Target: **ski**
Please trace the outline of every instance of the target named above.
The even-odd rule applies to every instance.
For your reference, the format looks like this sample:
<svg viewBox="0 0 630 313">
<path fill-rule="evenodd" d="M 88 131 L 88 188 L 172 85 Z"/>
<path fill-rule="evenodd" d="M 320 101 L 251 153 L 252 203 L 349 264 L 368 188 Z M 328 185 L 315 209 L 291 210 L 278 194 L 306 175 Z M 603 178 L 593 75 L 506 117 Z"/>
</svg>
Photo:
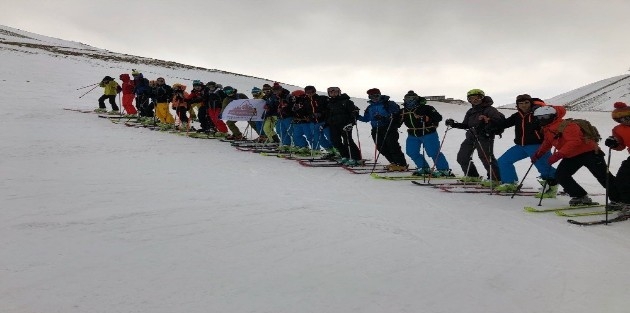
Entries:
<svg viewBox="0 0 630 313">
<path fill-rule="evenodd" d="M 74 111 L 72 112 L 87 113 L 97 113 L 92 110 L 72 109 L 74 108 L 63 108 L 63 110 Z"/>
<path fill-rule="evenodd" d="M 540 209 L 528 206 L 524 207 L 524 210 L 528 212 L 537 213 L 553 212 L 558 211 L 572 210 L 588 208 L 604 207 L 604 204 L 595 203 L 594 204 L 588 205 L 570 206 L 566 206 L 550 208 L 542 208 Z"/>
<path fill-rule="evenodd" d="M 606 220 L 586 221 L 582 222 L 571 219 L 567 220 L 569 223 L 582 226 L 602 225 L 605 224 L 614 223 L 624 221 L 630 219 L 630 215 L 622 215 L 624 216 L 620 216 Z"/>
<path fill-rule="evenodd" d="M 463 188 L 458 188 L 457 186 L 453 187 L 447 186 L 449 187 L 437 187 L 442 191 L 450 193 L 466 193 L 483 194 L 503 196 L 510 196 L 514 194 L 516 196 L 534 196 L 539 192 L 533 191 L 520 191 L 515 194 L 512 192 L 504 192 L 495 190 L 487 189 Z"/>
<path fill-rule="evenodd" d="M 328 161 L 329 162 L 320 162 L 312 160 L 300 160 L 297 162 L 301 165 L 308 167 L 341 167 L 340 163 Z"/>
<path fill-rule="evenodd" d="M 603 211 L 598 211 L 579 212 L 575 212 L 555 211 L 555 214 L 559 216 L 566 217 L 573 217 L 588 216 L 601 215 L 605 215 L 607 211 Z M 608 211 L 609 215 L 612 211 Z"/>
</svg>

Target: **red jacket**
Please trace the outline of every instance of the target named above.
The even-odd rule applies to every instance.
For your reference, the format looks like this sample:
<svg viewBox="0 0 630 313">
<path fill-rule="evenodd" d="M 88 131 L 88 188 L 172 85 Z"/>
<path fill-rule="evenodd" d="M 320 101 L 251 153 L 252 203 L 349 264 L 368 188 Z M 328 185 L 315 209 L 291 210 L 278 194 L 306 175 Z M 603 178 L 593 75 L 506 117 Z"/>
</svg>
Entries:
<svg viewBox="0 0 630 313">
<path fill-rule="evenodd" d="M 135 85 L 134 81 L 130 79 L 129 74 L 122 74 L 118 77 L 122 80 L 122 93 L 125 94 L 133 94 Z"/>
<path fill-rule="evenodd" d="M 539 149 L 539 151 L 546 151 L 550 150 L 552 146 L 556 148 L 556 153 L 558 153 L 564 158 L 571 158 L 586 152 L 600 150 L 597 142 L 591 140 L 586 141 L 579 125 L 573 123 L 569 123 L 564 130 L 561 135 L 558 132 L 559 125 L 563 120 L 563 118 L 566 114 L 566 108 L 559 106 L 553 106 L 557 113 L 556 119 L 550 124 L 543 127 L 544 135 L 544 140 Z"/>
<path fill-rule="evenodd" d="M 628 152 L 630 152 L 630 126 L 620 124 L 616 126 L 615 126 L 612 131 L 612 135 L 619 141 L 620 145 L 612 149 L 620 151 L 627 147 Z"/>
</svg>

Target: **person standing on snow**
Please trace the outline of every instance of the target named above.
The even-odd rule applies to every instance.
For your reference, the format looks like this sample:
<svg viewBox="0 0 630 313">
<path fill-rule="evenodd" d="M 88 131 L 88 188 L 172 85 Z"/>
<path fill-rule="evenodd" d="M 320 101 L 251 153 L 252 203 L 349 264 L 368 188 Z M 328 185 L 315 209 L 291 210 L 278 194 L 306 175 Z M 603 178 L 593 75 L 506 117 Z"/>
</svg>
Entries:
<svg viewBox="0 0 630 313">
<path fill-rule="evenodd" d="M 612 135 L 605 140 L 605 145 L 610 148 L 619 151 L 626 149 L 630 152 L 630 109 L 625 102 L 616 102 L 614 105 L 615 108 L 611 114 L 614 121 L 618 123 L 612 130 Z M 620 164 L 616 177 L 615 184 L 609 183 L 609 188 L 616 188 L 618 196 L 617 202 L 612 202 L 609 207 L 616 210 L 620 210 L 619 216 L 630 216 L 630 156 Z"/>
<path fill-rule="evenodd" d="M 113 111 L 108 112 L 111 114 L 119 114 L 119 109 L 115 101 L 116 96 L 119 91 L 119 85 L 113 78 L 109 76 L 105 76 L 99 84 L 100 87 L 104 88 L 104 93 L 98 100 L 99 108 L 94 111 L 98 113 L 103 113 L 107 112 L 106 106 L 104 101 L 108 99 Z"/>
<path fill-rule="evenodd" d="M 534 112 L 534 117 L 543 128 L 544 134 L 544 141 L 531 159 L 534 164 L 553 147 L 557 148 L 547 162 L 551 165 L 560 161 L 556 171 L 556 180 L 571 197 L 569 205 L 573 206 L 594 204 L 587 193 L 575 180 L 572 176 L 582 167 L 586 167 L 602 186 L 606 189 L 607 179 L 610 186 L 615 186 L 615 178 L 609 171 L 604 156 L 596 141 L 586 137 L 580 126 L 576 122 L 566 121 L 562 118 L 566 115 L 566 108 L 559 106 L 546 106 L 538 107 Z M 618 196 L 616 188 L 609 188 L 608 194 L 611 201 L 618 201 Z"/>
<path fill-rule="evenodd" d="M 340 163 L 349 166 L 356 166 L 361 162 L 362 158 L 360 151 L 352 137 L 352 129 L 356 122 L 356 117 L 359 113 L 359 108 L 352 102 L 347 94 L 341 92 L 340 87 L 328 87 L 327 91 L 329 99 L 326 114 L 326 123 L 330 132 L 330 139 L 334 147 L 339 153 L 341 157 Z"/>
<path fill-rule="evenodd" d="M 226 108 L 228 104 L 234 100 L 241 99 L 249 99 L 246 95 L 238 92 L 238 90 L 230 86 L 226 86 L 222 91 L 226 93 L 226 97 L 223 101 L 222 106 L 222 112 Z M 225 138 L 228 140 L 244 140 L 243 136 L 235 121 L 227 120 L 226 124 L 228 128 L 232 133 Z"/>
<path fill-rule="evenodd" d="M 184 90 L 186 90 L 186 86 L 179 83 L 172 84 L 173 93 L 173 97 L 171 101 L 171 107 L 175 110 L 178 117 L 181 123 L 180 126 L 180 130 L 190 130 L 190 123 L 187 114 L 188 109 L 188 105 L 185 100 L 189 94 Z"/>
<path fill-rule="evenodd" d="M 407 126 L 406 153 L 413 161 L 417 165 L 417 170 L 411 175 L 418 176 L 429 175 L 436 177 L 452 176 L 449 165 L 444 155 L 440 150 L 440 142 L 437 132 L 437 128 L 442 117 L 434 107 L 426 104 L 426 99 L 418 95 L 413 91 L 409 91 L 404 97 L 402 116 L 403 123 Z M 433 159 L 437 171 L 432 172 L 422 152 L 420 152 L 423 145 L 428 155 Z"/>
<path fill-rule="evenodd" d="M 399 137 L 398 129 L 402 124 L 400 107 L 394 101 L 390 101 L 390 96 L 382 95 L 378 88 L 372 88 L 367 91 L 368 97 L 368 107 L 366 108 L 363 116 L 358 116 L 357 119 L 363 122 L 368 122 L 372 125 L 371 134 L 375 144 L 375 148 L 391 163 L 385 168 L 389 171 L 405 171 L 409 168 L 401 147 L 398 141 Z"/>
<path fill-rule="evenodd" d="M 155 85 L 152 89 L 151 96 L 154 100 L 156 104 L 155 114 L 161 123 L 170 125 L 174 124 L 174 119 L 172 115 L 169 110 L 169 103 L 173 97 L 173 92 L 172 87 L 166 84 L 164 77 L 160 77 L 155 80 Z"/>
<path fill-rule="evenodd" d="M 523 94 L 516 97 L 516 102 L 517 112 L 505 119 L 503 123 L 499 125 L 502 129 L 514 127 L 515 135 L 514 141 L 515 145 L 511 147 L 499 157 L 498 163 L 502 184 L 495 189 L 499 191 L 512 192 L 517 191 L 518 185 L 518 178 L 514 164 L 519 161 L 527 158 L 528 160 L 539 148 L 543 141 L 544 134 L 542 129 L 535 119 L 533 113 L 535 109 L 546 105 L 541 99 L 533 98 L 527 94 Z M 549 187 L 536 195 L 536 197 L 555 198 L 558 190 L 557 181 L 555 178 L 556 169 L 548 164 L 548 160 L 552 153 L 547 152 L 539 159 L 534 164 L 541 176 L 541 185 Z"/>
<path fill-rule="evenodd" d="M 134 81 L 131 79 L 129 74 L 121 74 L 119 77 L 122 82 L 121 90 L 122 92 L 122 106 L 128 115 L 133 115 L 137 114 L 137 110 L 133 105 L 133 101 L 135 96 L 133 91 L 134 89 Z"/>
<path fill-rule="evenodd" d="M 472 160 L 472 155 L 476 149 L 478 156 L 486 170 L 488 174 L 487 177 L 491 185 L 495 184 L 499 185 L 499 171 L 494 153 L 494 140 L 498 125 L 505 119 L 504 115 L 492 106 L 493 100 L 480 89 L 473 89 L 467 92 L 467 100 L 473 106 L 466 113 L 462 122 L 458 123 L 449 118 L 445 121 L 445 125 L 455 128 L 462 129 L 466 129 L 465 138 L 461 145 L 457 155 L 457 161 L 461 167 L 465 175 L 462 180 L 468 182 L 481 182 L 482 180 L 476 167 Z"/>
</svg>

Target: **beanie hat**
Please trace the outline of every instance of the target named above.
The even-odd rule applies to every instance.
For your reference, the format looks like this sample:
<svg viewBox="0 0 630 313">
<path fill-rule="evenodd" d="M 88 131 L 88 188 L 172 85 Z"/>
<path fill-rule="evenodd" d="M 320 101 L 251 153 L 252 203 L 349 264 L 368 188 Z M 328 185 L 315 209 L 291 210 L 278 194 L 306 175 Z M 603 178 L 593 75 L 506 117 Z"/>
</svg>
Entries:
<svg viewBox="0 0 630 313">
<path fill-rule="evenodd" d="M 541 106 L 545 106 L 546 104 L 542 99 L 538 98 L 531 98 L 531 100 L 530 100 L 532 104 L 532 105 Z"/>
<path fill-rule="evenodd" d="M 132 76 L 136 76 L 142 73 L 140 73 L 140 72 L 135 69 L 132 69 Z"/>
<path fill-rule="evenodd" d="M 306 95 L 304 94 L 306 93 L 302 90 L 296 90 L 292 92 L 291 91 L 291 95 L 297 97 Z"/>
<path fill-rule="evenodd" d="M 630 116 L 630 108 L 626 103 L 622 102 L 615 102 L 614 105 L 615 109 L 612 112 L 612 119 L 619 123 L 621 118 Z"/>
<path fill-rule="evenodd" d="M 376 94 L 380 95 L 381 93 L 379 89 L 377 88 L 372 88 L 368 90 L 367 89 L 367 94 L 370 95 L 378 95 Z"/>
<path fill-rule="evenodd" d="M 236 89 L 231 86 L 227 86 L 223 88 L 223 90 L 228 96 L 231 95 L 235 94 L 237 91 Z"/>
<path fill-rule="evenodd" d="M 271 85 L 267 84 L 263 84 L 262 90 L 270 90 L 272 89 Z"/>
<path fill-rule="evenodd" d="M 206 83 L 206 86 L 212 87 L 216 87 L 217 86 L 216 82 L 212 81 L 210 81 Z"/>
<path fill-rule="evenodd" d="M 257 87 L 253 87 L 251 91 L 252 94 L 256 94 L 261 92 L 262 91 L 261 89 Z"/>
<path fill-rule="evenodd" d="M 532 97 L 530 95 L 526 94 L 521 94 L 523 95 L 518 95 L 516 98 L 516 103 L 526 101 L 532 101 Z"/>
<path fill-rule="evenodd" d="M 306 86 L 304 89 L 305 92 L 311 92 L 315 93 L 316 92 L 316 88 L 314 86 L 308 85 L 310 86 Z"/>
<path fill-rule="evenodd" d="M 203 83 L 199 80 L 193 80 L 193 87 L 196 86 L 203 86 Z"/>
<path fill-rule="evenodd" d="M 277 82 L 274 82 L 272 89 L 273 90 L 281 90 L 283 89 L 281 85 Z"/>
<path fill-rule="evenodd" d="M 109 76 L 105 76 L 103 79 L 103 81 L 110 81 L 114 80 L 113 78 Z"/>
<path fill-rule="evenodd" d="M 413 97 L 419 97 L 418 94 L 417 94 L 412 90 L 410 90 L 404 97 L 404 98 Z"/>
</svg>

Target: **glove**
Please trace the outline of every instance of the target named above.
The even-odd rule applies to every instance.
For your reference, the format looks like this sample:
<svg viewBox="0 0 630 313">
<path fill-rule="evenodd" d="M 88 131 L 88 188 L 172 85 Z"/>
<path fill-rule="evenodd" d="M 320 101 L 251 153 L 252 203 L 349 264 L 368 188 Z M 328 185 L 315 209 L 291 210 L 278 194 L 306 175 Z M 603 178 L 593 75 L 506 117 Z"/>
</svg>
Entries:
<svg viewBox="0 0 630 313">
<path fill-rule="evenodd" d="M 445 121 L 445 125 L 451 127 L 455 124 L 455 121 L 454 120 L 449 118 L 450 119 L 446 119 Z"/>
<path fill-rule="evenodd" d="M 604 144 L 608 147 L 613 148 L 617 147 L 619 145 L 619 141 L 613 136 L 611 136 L 606 139 Z"/>
<path fill-rule="evenodd" d="M 535 152 L 534 155 L 530 156 L 532 157 L 530 158 L 532 163 L 536 163 L 546 152 L 547 151 L 541 151 L 539 150 Z"/>
<path fill-rule="evenodd" d="M 555 163 L 564 157 L 561 153 L 557 152 L 555 152 L 548 160 L 548 164 L 551 165 Z"/>
<path fill-rule="evenodd" d="M 344 126 L 343 129 L 346 132 L 351 132 L 353 127 L 353 125 L 352 124 L 348 124 Z"/>
</svg>

